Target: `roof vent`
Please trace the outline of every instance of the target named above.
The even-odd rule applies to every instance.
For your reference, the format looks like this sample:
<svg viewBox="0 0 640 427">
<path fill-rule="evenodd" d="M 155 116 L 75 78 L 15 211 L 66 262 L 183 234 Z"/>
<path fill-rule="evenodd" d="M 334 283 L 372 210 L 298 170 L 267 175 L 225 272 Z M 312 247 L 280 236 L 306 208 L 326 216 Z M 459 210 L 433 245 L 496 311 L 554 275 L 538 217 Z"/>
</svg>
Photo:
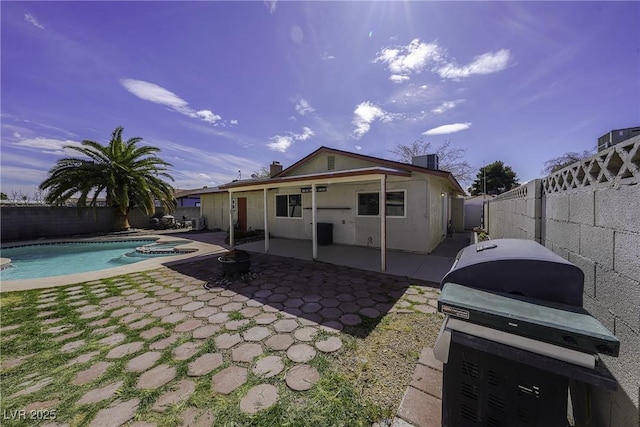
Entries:
<svg viewBox="0 0 640 427">
<path fill-rule="evenodd" d="M 412 157 L 412 163 L 413 165 L 422 167 L 435 170 L 439 170 L 439 158 L 437 154 L 429 154 L 425 155 L 417 156 Z"/>
<path fill-rule="evenodd" d="M 330 171 L 335 170 L 335 156 L 331 155 L 327 157 L 327 171 L 328 169 Z"/>
</svg>

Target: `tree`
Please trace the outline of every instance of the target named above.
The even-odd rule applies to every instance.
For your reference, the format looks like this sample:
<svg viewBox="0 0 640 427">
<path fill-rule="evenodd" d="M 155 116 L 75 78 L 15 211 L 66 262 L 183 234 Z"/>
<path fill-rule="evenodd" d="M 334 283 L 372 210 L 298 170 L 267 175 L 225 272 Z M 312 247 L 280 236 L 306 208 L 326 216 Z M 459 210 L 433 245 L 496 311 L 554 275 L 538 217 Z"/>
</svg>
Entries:
<svg viewBox="0 0 640 427">
<path fill-rule="evenodd" d="M 428 154 L 437 154 L 439 159 L 439 169 L 445 171 L 451 172 L 456 179 L 462 183 L 467 183 L 471 181 L 473 169 L 469 163 L 464 159 L 467 149 L 465 148 L 453 147 L 450 140 L 445 141 L 437 148 L 433 149 L 431 143 L 421 138 L 408 145 L 402 144 L 396 144 L 395 148 L 390 150 L 401 162 L 412 163 L 413 157 Z"/>
<path fill-rule="evenodd" d="M 8 200 L 8 197 L 6 193 L 2 192 L 0 194 L 0 200 Z"/>
<path fill-rule="evenodd" d="M 252 177 L 254 176 L 259 179 L 262 178 L 269 178 L 270 176 L 270 170 L 269 166 L 263 166 L 253 172 Z"/>
<path fill-rule="evenodd" d="M 553 173 L 561 169 L 574 163 L 584 159 L 590 157 L 594 154 L 592 150 L 585 150 L 581 152 L 567 152 L 562 155 L 558 157 L 553 158 L 549 160 L 544 163 L 544 167 L 541 171 L 542 174 L 548 175 Z"/>
<path fill-rule="evenodd" d="M 516 174 L 510 166 L 505 166 L 502 161 L 496 161 L 480 169 L 472 185 L 468 190 L 471 195 L 478 195 L 483 193 L 492 194 L 500 194 L 517 187 L 519 184 Z"/>
<path fill-rule="evenodd" d="M 167 172 L 172 165 L 154 155 L 161 149 L 150 146 L 138 146 L 143 138 L 135 137 L 123 142 L 122 137 L 123 127 L 118 127 L 113 132 L 109 143 L 105 145 L 89 140 L 82 141 L 81 146 L 66 146 L 65 148 L 79 153 L 84 157 L 71 157 L 58 160 L 56 164 L 49 172 L 50 176 L 40 184 L 39 188 L 46 192 L 46 202 L 60 204 L 79 193 L 78 207 L 95 207 L 99 194 L 106 194 L 106 205 L 117 208 L 113 228 L 117 231 L 130 229 L 128 215 L 131 209 L 135 207 L 140 208 L 148 215 L 155 211 L 155 202 L 159 201 L 167 211 L 171 212 L 176 206 L 173 190 L 162 178 L 173 179 Z"/>
</svg>

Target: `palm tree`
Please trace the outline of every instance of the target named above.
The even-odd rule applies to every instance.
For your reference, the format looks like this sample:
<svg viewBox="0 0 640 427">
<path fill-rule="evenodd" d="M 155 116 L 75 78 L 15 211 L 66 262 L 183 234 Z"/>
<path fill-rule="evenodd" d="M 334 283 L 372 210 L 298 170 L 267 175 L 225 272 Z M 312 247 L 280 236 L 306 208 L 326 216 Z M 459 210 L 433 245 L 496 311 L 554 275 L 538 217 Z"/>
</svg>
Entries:
<svg viewBox="0 0 640 427">
<path fill-rule="evenodd" d="M 173 188 L 160 178 L 174 179 L 166 172 L 171 165 L 155 155 L 161 149 L 150 146 L 137 146 L 143 138 L 135 137 L 123 142 L 122 137 L 123 127 L 118 127 L 113 132 L 108 146 L 89 140 L 82 141 L 81 146 L 66 146 L 65 148 L 76 151 L 84 156 L 60 159 L 49 172 L 50 176 L 40 184 L 39 188 L 47 192 L 46 202 L 60 204 L 79 193 L 78 207 L 95 207 L 99 194 L 106 194 L 106 205 L 117 208 L 113 227 L 115 231 L 126 230 L 130 228 L 128 217 L 130 210 L 135 207 L 142 209 L 148 215 L 154 213 L 156 200 L 160 202 L 167 211 L 171 212 L 176 206 Z"/>
</svg>

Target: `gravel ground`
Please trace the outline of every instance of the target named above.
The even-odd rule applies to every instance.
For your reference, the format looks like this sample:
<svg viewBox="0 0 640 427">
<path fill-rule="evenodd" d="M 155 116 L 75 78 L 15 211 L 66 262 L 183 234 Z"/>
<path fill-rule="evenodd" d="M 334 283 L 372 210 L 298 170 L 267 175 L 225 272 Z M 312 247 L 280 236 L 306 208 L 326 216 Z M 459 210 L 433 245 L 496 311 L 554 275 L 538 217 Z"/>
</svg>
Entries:
<svg viewBox="0 0 640 427">
<path fill-rule="evenodd" d="M 393 417 L 411 380 L 412 375 L 422 350 L 426 346 L 434 346 L 443 318 L 440 314 L 402 313 L 388 313 L 369 335 L 365 335 L 365 329 L 348 331 L 359 337 L 349 344 L 355 348 L 345 351 L 338 361 L 338 369 L 353 381 L 364 397 L 378 404 L 384 411 L 387 417 Z"/>
</svg>

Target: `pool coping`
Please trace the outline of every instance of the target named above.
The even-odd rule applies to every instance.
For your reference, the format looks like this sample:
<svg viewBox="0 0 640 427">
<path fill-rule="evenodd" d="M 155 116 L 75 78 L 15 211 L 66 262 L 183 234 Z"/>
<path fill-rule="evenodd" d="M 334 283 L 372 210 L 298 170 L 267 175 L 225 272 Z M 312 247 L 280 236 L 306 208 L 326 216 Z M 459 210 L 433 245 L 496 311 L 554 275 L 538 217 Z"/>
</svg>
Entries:
<svg viewBox="0 0 640 427">
<path fill-rule="evenodd" d="M 175 236 L 167 236 L 159 234 L 146 234 L 131 236 L 105 236 L 86 238 L 74 238 L 42 239 L 10 243 L 2 246 L 6 248 L 21 246 L 54 243 L 104 241 L 142 240 L 155 239 L 157 243 L 172 241 L 185 241 L 185 245 L 180 245 L 183 250 L 192 250 L 192 252 L 176 255 L 158 256 L 142 261 L 122 266 L 88 272 L 34 279 L 24 279 L 0 281 L 0 293 L 16 291 L 48 288 L 102 279 L 125 274 L 152 270 L 170 264 L 177 264 L 190 261 L 191 258 L 211 256 L 228 251 L 224 247 L 192 240 Z M 8 259 L 3 258 L 2 262 Z"/>
</svg>

